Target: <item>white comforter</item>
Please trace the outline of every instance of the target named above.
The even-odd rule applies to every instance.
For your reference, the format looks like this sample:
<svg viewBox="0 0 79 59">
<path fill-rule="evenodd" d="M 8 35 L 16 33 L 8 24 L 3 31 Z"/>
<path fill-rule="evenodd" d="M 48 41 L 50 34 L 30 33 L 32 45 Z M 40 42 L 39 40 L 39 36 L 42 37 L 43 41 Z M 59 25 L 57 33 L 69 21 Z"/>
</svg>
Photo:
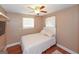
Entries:
<svg viewBox="0 0 79 59">
<path fill-rule="evenodd" d="M 41 53 L 56 43 L 55 37 L 50 38 L 47 36 L 40 33 L 35 33 L 37 34 L 33 34 L 22 36 L 22 49 L 24 54 L 36 54 Z"/>
</svg>

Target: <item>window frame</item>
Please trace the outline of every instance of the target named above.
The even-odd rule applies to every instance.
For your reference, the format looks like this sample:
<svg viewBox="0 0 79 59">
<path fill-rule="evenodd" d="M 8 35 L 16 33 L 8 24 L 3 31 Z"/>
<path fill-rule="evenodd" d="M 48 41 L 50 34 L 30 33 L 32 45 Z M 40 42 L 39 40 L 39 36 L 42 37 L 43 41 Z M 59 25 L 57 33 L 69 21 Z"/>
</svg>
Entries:
<svg viewBox="0 0 79 59">
<path fill-rule="evenodd" d="M 45 20 L 45 27 L 56 27 L 56 16 L 52 16 L 51 17 L 47 17 Z M 54 19 L 54 26 L 47 26 L 47 25 L 46 21 L 52 18 L 53 20 L 53 17 L 54 17 L 55 21 Z"/>
<path fill-rule="evenodd" d="M 34 18 L 24 17 L 23 16 L 22 23 L 22 28 L 25 29 L 34 28 L 35 26 L 34 22 L 35 24 L 35 22 Z M 34 20 L 33 21 L 33 25 L 32 23 L 33 26 L 29 26 L 28 24 L 27 28 L 25 25 L 24 27 L 24 18 L 27 18 L 25 20 L 30 19 Z"/>
</svg>

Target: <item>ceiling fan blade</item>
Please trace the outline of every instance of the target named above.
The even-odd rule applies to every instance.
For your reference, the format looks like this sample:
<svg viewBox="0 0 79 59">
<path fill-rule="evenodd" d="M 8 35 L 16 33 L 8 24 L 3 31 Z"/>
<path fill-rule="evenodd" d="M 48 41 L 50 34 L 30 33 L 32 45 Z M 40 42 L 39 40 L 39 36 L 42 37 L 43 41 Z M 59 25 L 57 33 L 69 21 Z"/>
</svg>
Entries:
<svg viewBox="0 0 79 59">
<path fill-rule="evenodd" d="M 47 13 L 47 11 L 46 11 L 42 11 L 40 12 Z"/>
<path fill-rule="evenodd" d="M 45 6 L 41 6 L 40 9 L 46 8 L 45 7 Z"/>
</svg>

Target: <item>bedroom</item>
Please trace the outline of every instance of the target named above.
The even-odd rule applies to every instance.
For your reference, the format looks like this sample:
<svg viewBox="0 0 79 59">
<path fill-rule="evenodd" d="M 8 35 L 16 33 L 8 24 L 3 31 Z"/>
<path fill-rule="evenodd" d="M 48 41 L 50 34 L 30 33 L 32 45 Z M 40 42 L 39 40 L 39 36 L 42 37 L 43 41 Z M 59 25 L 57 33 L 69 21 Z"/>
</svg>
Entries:
<svg viewBox="0 0 79 59">
<path fill-rule="evenodd" d="M 78 32 L 79 28 L 78 26 L 79 24 L 79 5 L 74 4 L 76 5 L 70 4 L 72 5 L 64 4 L 59 4 L 61 5 L 55 4 L 47 4 L 47 5 L 45 4 L 44 10 L 48 12 L 43 13 L 39 13 L 39 16 L 36 12 L 35 14 L 32 9 L 27 6 L 29 5 L 25 4 L 1 4 L 0 7 L 0 12 L 1 12 L 6 15 L 7 16 L 5 16 L 1 14 L 2 15 L 0 20 L 3 21 L 7 22 L 6 23 L 6 27 L 5 34 L 1 35 L 0 39 L 1 38 L 0 42 L 3 42 L 0 45 L 0 49 L 1 53 L 7 53 L 5 54 L 10 53 L 15 54 L 20 52 L 22 54 L 23 51 L 20 50 L 20 47 L 22 50 L 22 47 L 18 46 L 19 44 L 21 45 L 21 43 L 20 43 L 22 38 L 22 36 L 29 35 L 37 33 L 40 33 L 43 29 L 44 27 L 49 25 L 51 26 L 51 22 L 53 23 L 52 25 L 53 26 L 56 28 L 56 32 L 54 37 L 56 37 L 56 42 L 55 46 L 51 46 L 54 48 L 50 49 L 48 49 L 50 51 L 47 51 L 48 53 L 46 54 L 51 54 L 48 52 L 50 52 L 51 51 L 51 53 L 53 52 L 52 49 L 58 49 L 55 53 L 59 53 L 64 54 L 59 51 L 63 50 L 68 53 L 72 54 L 75 53 L 79 53 L 79 32 L 78 34 L 79 30 Z M 52 18 L 53 18 L 53 22 L 50 20 L 50 21 L 46 23 L 46 18 L 47 20 Z M 25 21 L 25 19 L 29 19 L 32 21 Z M 26 22 L 30 22 L 29 24 Z M 45 52 L 43 51 L 41 51 L 44 52 L 45 54 L 46 50 Z M 30 24 L 31 22 L 31 26 Z"/>
</svg>

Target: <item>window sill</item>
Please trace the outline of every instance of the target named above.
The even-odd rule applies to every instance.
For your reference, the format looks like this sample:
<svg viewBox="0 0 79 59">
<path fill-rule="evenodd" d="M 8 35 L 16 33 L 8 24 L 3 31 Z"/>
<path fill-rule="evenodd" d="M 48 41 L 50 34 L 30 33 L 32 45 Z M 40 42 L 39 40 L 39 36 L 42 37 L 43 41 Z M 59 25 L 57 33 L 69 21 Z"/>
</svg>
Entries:
<svg viewBox="0 0 79 59">
<path fill-rule="evenodd" d="M 34 29 L 34 27 L 30 27 L 26 28 L 23 28 L 23 30 L 28 29 Z"/>
</svg>

